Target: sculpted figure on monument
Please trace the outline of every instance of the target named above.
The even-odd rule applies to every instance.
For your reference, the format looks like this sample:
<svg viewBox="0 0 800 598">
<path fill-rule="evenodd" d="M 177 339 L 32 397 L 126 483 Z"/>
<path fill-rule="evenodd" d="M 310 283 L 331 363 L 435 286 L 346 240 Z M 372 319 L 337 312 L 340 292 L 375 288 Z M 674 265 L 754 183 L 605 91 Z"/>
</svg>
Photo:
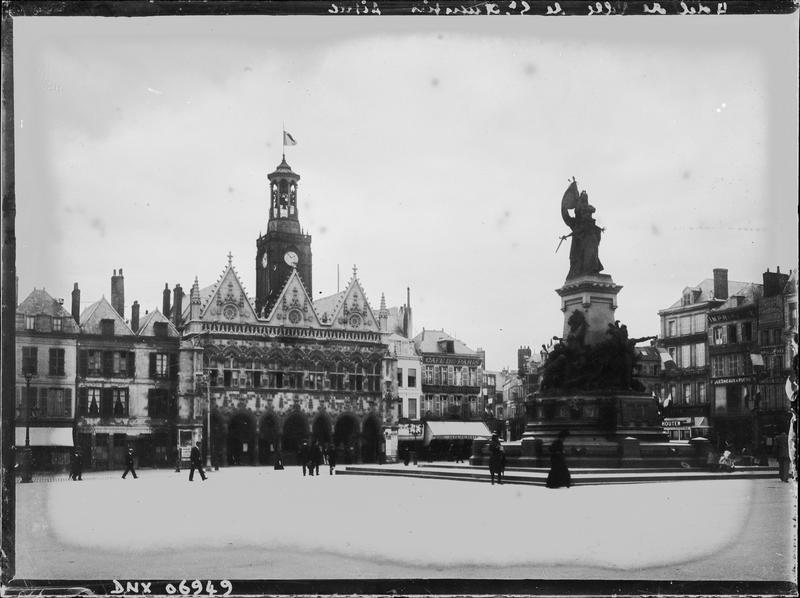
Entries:
<svg viewBox="0 0 800 598">
<path fill-rule="evenodd" d="M 599 259 L 599 245 L 603 229 L 597 225 L 592 215 L 595 211 L 594 207 L 589 204 L 586 191 L 578 192 L 577 184 L 574 178 L 562 198 L 561 209 L 562 220 L 573 230 L 569 235 L 561 236 L 562 241 L 572 236 L 570 252 L 570 267 L 567 279 L 572 279 L 583 275 L 598 274 L 603 270 L 603 266 Z M 574 210 L 574 216 L 569 215 L 569 210 Z"/>
</svg>

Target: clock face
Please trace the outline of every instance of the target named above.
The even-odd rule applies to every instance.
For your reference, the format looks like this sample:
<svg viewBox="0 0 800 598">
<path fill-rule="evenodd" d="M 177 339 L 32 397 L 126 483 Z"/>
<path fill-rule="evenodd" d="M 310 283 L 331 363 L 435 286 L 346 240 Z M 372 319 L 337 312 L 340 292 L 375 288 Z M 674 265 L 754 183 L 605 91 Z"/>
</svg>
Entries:
<svg viewBox="0 0 800 598">
<path fill-rule="evenodd" d="M 266 252 L 262 255 L 261 264 L 263 268 L 267 268 L 268 262 L 268 257 Z"/>
<path fill-rule="evenodd" d="M 299 260 L 298 255 L 293 251 L 287 251 L 284 256 L 285 262 L 290 266 L 294 268 L 297 264 Z"/>
</svg>

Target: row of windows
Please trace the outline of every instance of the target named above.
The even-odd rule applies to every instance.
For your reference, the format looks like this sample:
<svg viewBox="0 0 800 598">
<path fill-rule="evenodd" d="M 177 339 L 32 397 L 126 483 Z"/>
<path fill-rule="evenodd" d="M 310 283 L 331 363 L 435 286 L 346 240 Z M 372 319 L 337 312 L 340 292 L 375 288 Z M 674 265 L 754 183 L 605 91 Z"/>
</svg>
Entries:
<svg viewBox="0 0 800 598">
<path fill-rule="evenodd" d="M 407 373 L 406 387 L 410 388 L 417 388 L 417 372 L 416 368 L 408 368 Z M 403 368 L 397 368 L 397 381 L 398 387 L 404 387 L 404 383 Z"/>
<path fill-rule="evenodd" d="M 731 354 L 712 357 L 711 363 L 712 375 L 714 377 L 735 376 L 748 375 L 752 373 L 752 363 L 749 355 L 741 354 Z"/>
<path fill-rule="evenodd" d="M 60 348 L 50 348 L 48 351 L 48 375 L 55 376 L 65 376 L 65 350 Z M 38 375 L 38 347 L 22 347 L 22 358 L 20 374 L 24 376 L 27 372 L 33 375 Z"/>
<path fill-rule="evenodd" d="M 39 314 L 35 316 L 29 315 L 25 316 L 25 330 L 32 330 L 60 332 L 63 331 L 64 318 L 60 317 L 54 317 Z"/>
<path fill-rule="evenodd" d="M 725 325 L 721 325 L 712 327 L 712 341 L 713 345 L 733 344 L 741 342 L 751 342 L 753 340 L 753 326 L 752 322 L 743 322 Z"/>
<path fill-rule="evenodd" d="M 129 414 L 129 388 L 115 387 L 108 388 L 90 387 L 79 389 L 78 400 L 78 415 L 89 417 L 127 417 Z"/>
<path fill-rule="evenodd" d="M 212 369 L 207 371 L 211 387 L 242 388 L 299 389 L 316 390 L 327 390 L 381 392 L 381 374 L 346 373 L 341 372 L 277 371 L 246 371 L 226 369 L 222 370 Z"/>
<path fill-rule="evenodd" d="M 666 389 L 667 394 L 672 398 L 672 405 L 702 405 L 707 404 L 708 400 L 707 395 L 707 384 L 704 382 L 693 382 L 679 385 L 675 384 L 669 385 Z"/>
<path fill-rule="evenodd" d="M 421 405 L 421 409 L 422 413 L 429 413 L 434 416 L 446 416 L 456 413 L 461 415 L 480 416 L 484 413 L 484 402 L 483 398 L 478 396 L 446 395 L 427 394 L 422 396 Z"/>
<path fill-rule="evenodd" d="M 426 365 L 424 371 L 423 384 L 432 385 L 467 386 L 479 386 L 479 378 L 478 369 L 475 367 L 444 365 Z"/>
<path fill-rule="evenodd" d="M 663 333 L 665 337 L 671 337 L 687 335 L 706 331 L 706 313 L 699 314 L 688 315 L 666 320 L 665 329 Z"/>
<path fill-rule="evenodd" d="M 68 388 L 51 388 L 19 386 L 16 392 L 16 413 L 17 421 L 24 421 L 28 406 L 31 419 L 44 418 L 72 418 L 72 390 Z"/>
<path fill-rule="evenodd" d="M 679 368 L 696 368 L 705 367 L 707 364 L 706 347 L 704 343 L 697 343 L 693 344 L 680 345 L 675 347 L 670 347 L 667 349 L 671 358 Z"/>
</svg>

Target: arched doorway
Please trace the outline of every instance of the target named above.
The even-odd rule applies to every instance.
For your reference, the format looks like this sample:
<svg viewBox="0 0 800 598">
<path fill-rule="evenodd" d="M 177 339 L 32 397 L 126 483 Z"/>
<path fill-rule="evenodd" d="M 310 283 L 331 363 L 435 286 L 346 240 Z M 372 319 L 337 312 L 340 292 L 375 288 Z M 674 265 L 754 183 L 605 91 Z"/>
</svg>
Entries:
<svg viewBox="0 0 800 598">
<path fill-rule="evenodd" d="M 273 455 L 278 449 L 278 425 L 274 414 L 265 414 L 261 420 L 259 430 L 258 453 L 258 463 L 264 465 L 271 464 Z"/>
<path fill-rule="evenodd" d="M 321 414 L 313 421 L 312 428 L 312 440 L 318 442 L 323 447 L 330 444 L 332 435 L 331 432 L 331 425 L 327 415 Z"/>
<path fill-rule="evenodd" d="M 309 433 L 307 421 L 304 415 L 299 412 L 294 412 L 286 418 L 283 426 L 282 445 L 282 455 L 284 464 L 297 464 L 297 454 L 302 442 L 307 440 Z"/>
<path fill-rule="evenodd" d="M 337 419 L 334 430 L 334 442 L 337 452 L 337 461 L 346 464 L 355 462 L 358 454 L 358 442 L 359 428 L 357 419 L 352 414 L 343 414 Z"/>
<path fill-rule="evenodd" d="M 230 421 L 228 429 L 228 440 L 227 444 L 229 465 L 251 465 L 255 464 L 256 447 L 255 427 L 255 418 L 250 414 L 240 413 L 233 416 Z"/>
<path fill-rule="evenodd" d="M 376 418 L 371 415 L 363 422 L 362 439 L 362 448 L 361 452 L 362 462 L 367 463 L 373 463 L 378 462 L 378 456 L 380 449 L 380 442 L 382 438 L 380 426 Z"/>
</svg>

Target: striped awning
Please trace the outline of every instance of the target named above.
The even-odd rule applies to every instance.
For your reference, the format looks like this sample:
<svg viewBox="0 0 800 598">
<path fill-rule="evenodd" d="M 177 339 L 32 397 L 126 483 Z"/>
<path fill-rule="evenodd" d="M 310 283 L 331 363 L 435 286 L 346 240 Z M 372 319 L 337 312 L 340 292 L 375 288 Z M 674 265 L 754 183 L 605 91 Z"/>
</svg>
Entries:
<svg viewBox="0 0 800 598">
<path fill-rule="evenodd" d="M 428 446 L 432 440 L 457 440 L 466 439 L 470 440 L 482 437 L 491 438 L 491 433 L 487 427 L 483 422 L 475 421 L 430 421 L 426 423 L 423 441 L 424 446 Z"/>
</svg>

